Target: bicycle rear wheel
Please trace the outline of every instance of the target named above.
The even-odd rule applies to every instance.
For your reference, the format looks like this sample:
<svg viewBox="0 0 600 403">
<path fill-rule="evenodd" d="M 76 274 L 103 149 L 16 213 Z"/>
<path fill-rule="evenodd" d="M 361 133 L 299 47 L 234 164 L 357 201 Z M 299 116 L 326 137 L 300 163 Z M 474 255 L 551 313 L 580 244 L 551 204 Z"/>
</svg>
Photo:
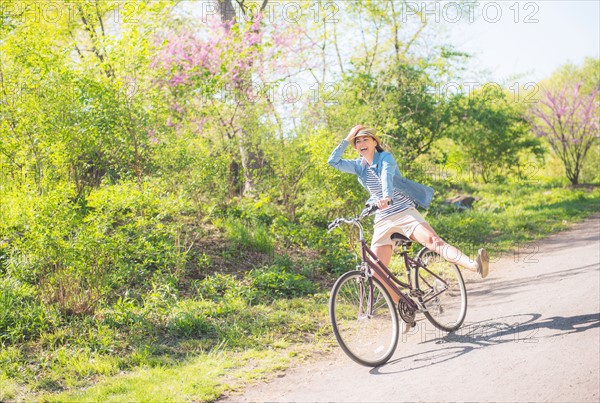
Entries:
<svg viewBox="0 0 600 403">
<path fill-rule="evenodd" d="M 418 254 L 425 268 L 419 266 L 416 271 L 415 287 L 420 290 L 420 299 L 426 310 L 424 314 L 433 325 L 442 330 L 450 332 L 458 329 L 465 319 L 467 307 L 467 297 L 465 284 L 457 265 L 450 263 L 434 252 L 428 249 L 424 249 Z"/>
<path fill-rule="evenodd" d="M 399 323 L 394 304 L 388 292 L 376 278 L 371 278 L 373 291 L 371 296 L 369 280 L 362 271 L 352 271 L 344 274 L 336 282 L 332 290 L 329 303 L 330 318 L 335 336 L 343 351 L 353 360 L 362 365 L 374 367 L 381 365 L 388 361 L 394 353 L 399 338 Z"/>
</svg>

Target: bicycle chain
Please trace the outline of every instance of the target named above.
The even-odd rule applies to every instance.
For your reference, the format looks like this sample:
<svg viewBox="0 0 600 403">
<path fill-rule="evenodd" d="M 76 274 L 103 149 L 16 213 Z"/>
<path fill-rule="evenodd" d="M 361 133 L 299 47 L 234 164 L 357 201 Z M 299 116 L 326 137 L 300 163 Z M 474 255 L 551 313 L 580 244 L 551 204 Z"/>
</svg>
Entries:
<svg viewBox="0 0 600 403">
<path fill-rule="evenodd" d="M 410 327 L 414 327 L 415 325 L 415 311 L 411 309 L 409 305 L 403 301 L 400 301 L 398 307 L 399 312 L 400 316 L 405 323 L 407 323 Z"/>
</svg>

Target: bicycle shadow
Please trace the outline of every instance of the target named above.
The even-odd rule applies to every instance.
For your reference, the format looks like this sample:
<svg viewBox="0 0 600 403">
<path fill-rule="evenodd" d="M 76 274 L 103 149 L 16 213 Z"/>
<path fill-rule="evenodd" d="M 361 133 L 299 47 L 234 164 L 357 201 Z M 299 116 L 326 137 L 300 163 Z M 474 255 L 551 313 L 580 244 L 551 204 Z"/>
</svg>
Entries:
<svg viewBox="0 0 600 403">
<path fill-rule="evenodd" d="M 461 346 L 459 347 L 445 347 L 440 349 L 432 350 L 411 355 L 390 361 L 382 366 L 376 367 L 370 370 L 369 373 L 373 375 L 389 375 L 412 371 L 425 368 L 436 365 L 455 359 L 476 349 L 478 347 L 466 346 Z M 407 368 L 396 371 L 388 371 L 382 372 L 381 369 L 390 367 L 406 360 L 411 360 L 411 362 L 417 364 Z"/>
<path fill-rule="evenodd" d="M 468 343 L 482 346 L 498 344 L 509 342 L 537 343 L 539 340 L 583 332 L 591 329 L 600 327 L 600 313 L 574 315 L 570 317 L 558 316 L 542 318 L 540 314 L 526 314 L 532 316 L 532 319 L 525 322 L 516 321 L 511 324 L 504 321 L 497 320 L 477 322 L 468 324 L 455 333 L 449 333 L 435 342 L 440 343 Z M 541 329 L 551 330 L 556 332 L 540 334 Z M 515 315 L 497 319 L 516 317 Z"/>
<path fill-rule="evenodd" d="M 543 319 L 540 313 L 532 313 L 528 314 L 513 315 L 497 318 L 493 320 L 470 323 L 464 325 L 457 332 L 447 333 L 440 331 L 438 337 L 430 338 L 435 332 L 427 328 L 428 324 L 423 321 L 420 329 L 412 332 L 411 338 L 421 336 L 421 344 L 428 344 L 432 343 L 437 346 L 441 344 L 449 344 L 445 347 L 432 349 L 393 360 L 368 372 L 374 375 L 386 375 L 413 371 L 435 365 L 458 358 L 472 351 L 507 343 L 536 343 L 543 339 L 583 332 L 600 327 L 600 313 L 587 314 L 568 317 L 558 316 Z M 410 366 L 397 371 L 380 371 L 384 368 L 390 368 L 399 363 Z M 539 334 L 544 329 L 555 332 Z M 530 318 L 523 321 L 524 317 Z"/>
</svg>

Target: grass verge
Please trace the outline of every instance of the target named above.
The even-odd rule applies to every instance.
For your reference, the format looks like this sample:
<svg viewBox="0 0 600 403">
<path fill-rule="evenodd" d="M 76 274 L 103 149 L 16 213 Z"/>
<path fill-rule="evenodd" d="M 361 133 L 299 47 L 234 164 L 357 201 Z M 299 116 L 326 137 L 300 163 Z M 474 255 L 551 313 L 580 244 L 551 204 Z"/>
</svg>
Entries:
<svg viewBox="0 0 600 403">
<path fill-rule="evenodd" d="M 117 376 L 104 378 L 94 386 L 86 389 L 55 394 L 41 395 L 41 400 L 55 402 L 105 401 L 118 402 L 145 401 L 213 401 L 227 391 L 232 391 L 245 384 L 264 377 L 268 374 L 285 369 L 289 364 L 291 359 L 299 355 L 300 349 L 282 344 L 279 348 L 264 350 L 251 349 L 243 352 L 222 351 L 199 355 L 187 358 L 170 367 L 138 368 Z"/>
</svg>

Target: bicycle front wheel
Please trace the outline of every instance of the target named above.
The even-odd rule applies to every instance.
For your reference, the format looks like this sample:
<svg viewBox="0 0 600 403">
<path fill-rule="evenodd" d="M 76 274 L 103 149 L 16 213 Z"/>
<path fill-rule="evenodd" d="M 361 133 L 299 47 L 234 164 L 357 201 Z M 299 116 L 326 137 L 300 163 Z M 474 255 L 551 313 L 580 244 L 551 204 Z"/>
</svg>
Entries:
<svg viewBox="0 0 600 403">
<path fill-rule="evenodd" d="M 399 323 L 394 304 L 389 294 L 377 278 L 367 278 L 362 271 L 352 271 L 344 274 L 336 282 L 332 290 L 329 303 L 330 318 L 335 336 L 343 351 L 352 359 L 359 364 L 373 367 L 381 365 L 388 361 L 394 353 L 399 338 Z"/>
<path fill-rule="evenodd" d="M 434 252 L 428 249 L 423 249 L 419 254 L 421 261 L 425 267 L 420 267 L 415 271 L 416 277 L 415 286 L 419 291 L 421 301 L 425 308 L 424 315 L 433 325 L 442 330 L 450 332 L 458 329 L 462 324 L 466 316 L 467 302 L 467 297 L 465 284 L 457 265 L 450 263 Z"/>
</svg>

